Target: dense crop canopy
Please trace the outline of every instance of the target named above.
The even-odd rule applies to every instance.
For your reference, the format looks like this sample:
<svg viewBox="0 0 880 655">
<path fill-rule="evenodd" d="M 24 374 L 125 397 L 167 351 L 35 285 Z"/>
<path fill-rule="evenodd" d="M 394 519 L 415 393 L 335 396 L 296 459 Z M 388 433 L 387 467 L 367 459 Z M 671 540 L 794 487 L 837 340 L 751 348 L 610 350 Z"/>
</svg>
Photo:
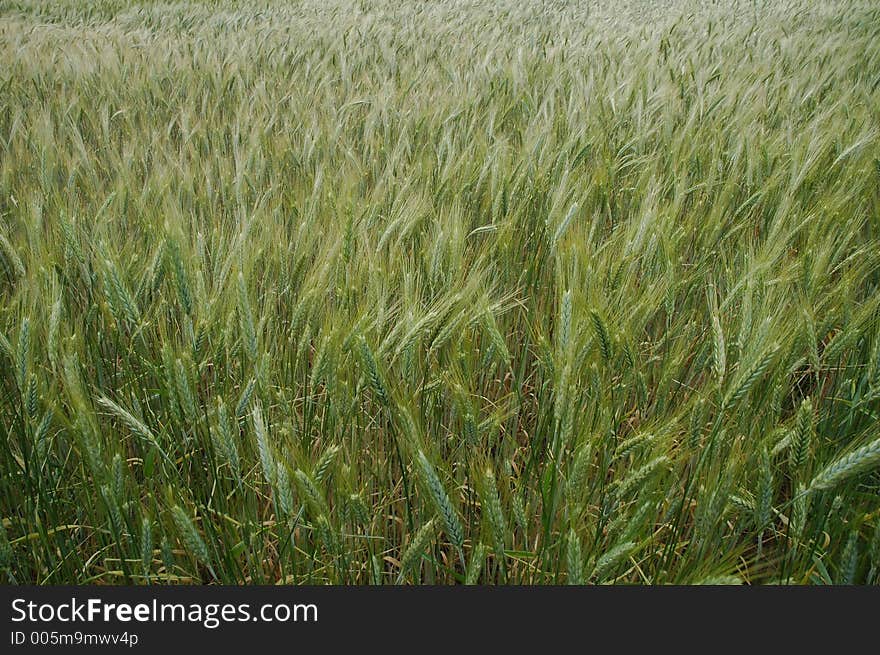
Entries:
<svg viewBox="0 0 880 655">
<path fill-rule="evenodd" d="M 349 0 L 172 2 L 0 0 L 0 429 L 0 574 L 8 581 L 39 583 L 531 583 L 876 582 L 880 580 L 880 12 L 876 2 L 729 1 Z"/>
</svg>

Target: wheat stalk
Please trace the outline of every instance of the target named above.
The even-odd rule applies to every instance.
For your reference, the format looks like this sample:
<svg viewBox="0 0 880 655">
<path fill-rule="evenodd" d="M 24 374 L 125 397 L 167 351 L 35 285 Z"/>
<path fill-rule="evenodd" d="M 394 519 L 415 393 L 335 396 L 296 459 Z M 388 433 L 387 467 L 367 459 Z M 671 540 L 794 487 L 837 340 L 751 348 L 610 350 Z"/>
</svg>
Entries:
<svg viewBox="0 0 880 655">
<path fill-rule="evenodd" d="M 566 559 L 569 585 L 581 585 L 584 583 L 583 570 L 583 561 L 582 548 L 580 538 L 574 529 L 570 528 L 566 541 L 567 546 L 566 551 Z"/>
<path fill-rule="evenodd" d="M 404 579 L 405 575 L 416 567 L 434 536 L 434 525 L 433 518 L 421 526 L 413 536 L 409 544 L 401 556 L 400 561 L 400 571 L 397 580 L 399 585 Z"/>
<path fill-rule="evenodd" d="M 852 452 L 842 456 L 832 462 L 813 478 L 808 488 L 810 492 L 830 490 L 846 482 L 852 478 L 880 465 L 880 438 Z"/>
<path fill-rule="evenodd" d="M 202 537 L 196 528 L 190 516 L 178 505 L 174 505 L 171 509 L 171 513 L 174 524 L 181 539 L 186 549 L 201 562 L 206 565 L 211 565 L 211 560 L 208 549 Z"/>
<path fill-rule="evenodd" d="M 425 488 L 433 504 L 441 519 L 445 532 L 452 543 L 460 550 L 464 542 L 464 534 L 463 529 L 446 491 L 443 486 L 433 467 L 420 449 L 417 453 L 417 461 Z"/>
</svg>

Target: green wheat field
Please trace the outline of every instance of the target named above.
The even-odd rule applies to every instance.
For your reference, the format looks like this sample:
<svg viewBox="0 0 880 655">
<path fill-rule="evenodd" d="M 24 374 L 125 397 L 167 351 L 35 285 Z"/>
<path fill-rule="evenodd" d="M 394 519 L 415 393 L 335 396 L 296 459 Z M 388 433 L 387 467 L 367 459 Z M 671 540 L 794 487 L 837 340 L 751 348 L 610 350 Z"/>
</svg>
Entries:
<svg viewBox="0 0 880 655">
<path fill-rule="evenodd" d="M 0 575 L 5 584 L 874 584 L 880 577 L 880 4 L 853 0 L 599 0 L 342 0 L 262 1 L 0 0 Z"/>
</svg>

